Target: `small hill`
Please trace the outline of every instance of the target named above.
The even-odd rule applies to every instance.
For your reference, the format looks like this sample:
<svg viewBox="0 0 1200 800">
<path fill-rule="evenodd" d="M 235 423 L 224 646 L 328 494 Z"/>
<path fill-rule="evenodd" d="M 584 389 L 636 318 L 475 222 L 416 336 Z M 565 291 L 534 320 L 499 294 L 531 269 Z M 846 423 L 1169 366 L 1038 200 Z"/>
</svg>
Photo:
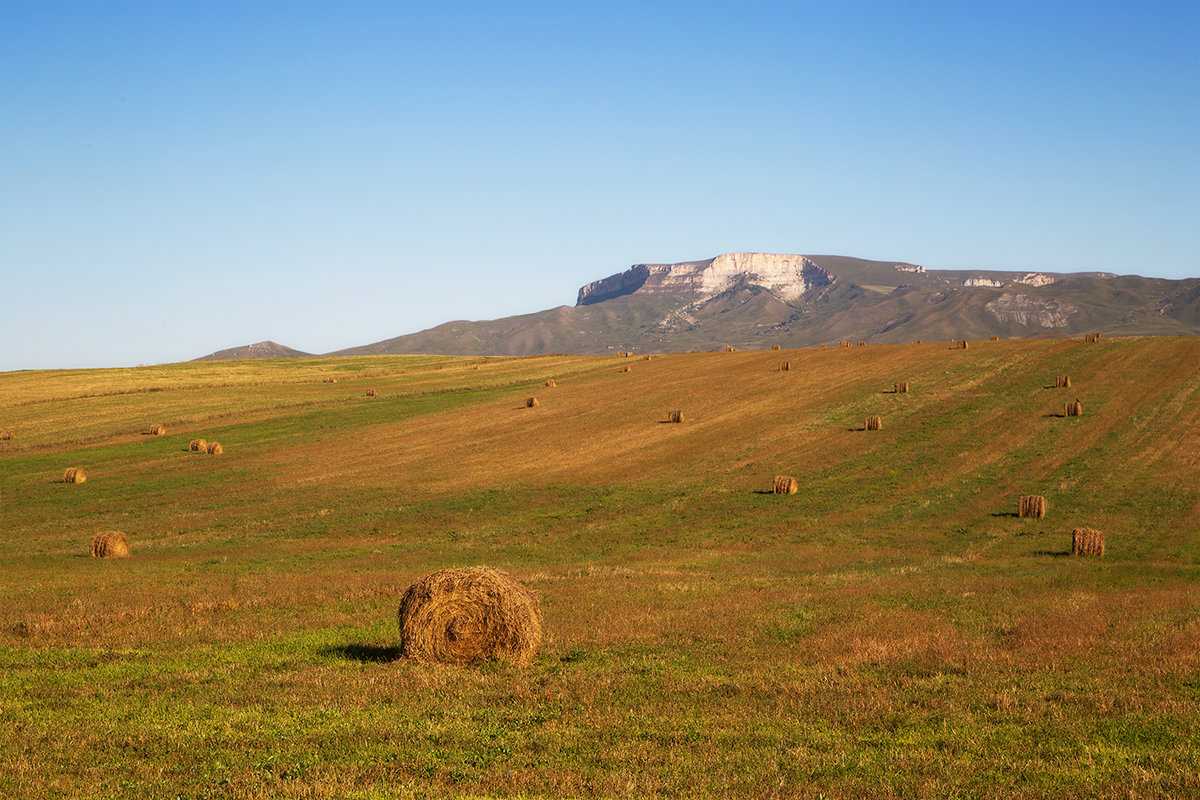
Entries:
<svg viewBox="0 0 1200 800">
<path fill-rule="evenodd" d="M 257 343 L 221 350 L 193 360 L 197 361 L 218 360 L 245 359 L 286 358 L 297 357 L 311 357 L 313 354 L 287 347 L 272 341 L 265 341 Z"/>
</svg>

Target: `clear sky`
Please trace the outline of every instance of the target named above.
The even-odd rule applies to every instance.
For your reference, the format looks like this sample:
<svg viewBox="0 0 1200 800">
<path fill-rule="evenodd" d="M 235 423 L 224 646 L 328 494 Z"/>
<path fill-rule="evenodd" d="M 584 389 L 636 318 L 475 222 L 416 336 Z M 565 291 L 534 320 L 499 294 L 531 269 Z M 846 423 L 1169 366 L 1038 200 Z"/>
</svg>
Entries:
<svg viewBox="0 0 1200 800">
<path fill-rule="evenodd" d="M 579 286 L 641 262 L 674 262 L 736 251 L 842 254 L 944 267 L 1105 271 L 1177 278 L 1200 276 L 1200 1 L 1180 2 L 457 2 L 0 0 L 0 369 L 131 365 L 183 360 L 268 338 L 313 353 L 365 344 L 456 319 L 488 319 L 573 303 Z"/>
</svg>

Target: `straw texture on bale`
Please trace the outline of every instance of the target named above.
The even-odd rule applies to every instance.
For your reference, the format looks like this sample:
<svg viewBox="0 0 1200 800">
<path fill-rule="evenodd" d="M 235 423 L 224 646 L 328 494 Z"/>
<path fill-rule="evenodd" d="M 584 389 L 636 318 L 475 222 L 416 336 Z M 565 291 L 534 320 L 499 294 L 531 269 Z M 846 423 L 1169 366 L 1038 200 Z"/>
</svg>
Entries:
<svg viewBox="0 0 1200 800">
<path fill-rule="evenodd" d="M 218 455 L 223 454 L 223 446 L 218 442 L 207 442 L 206 449 L 207 454 Z"/>
<path fill-rule="evenodd" d="M 894 393 L 909 393 L 909 381 L 902 381 L 894 384 Z"/>
<path fill-rule="evenodd" d="M 1082 416 L 1082 406 L 1080 401 L 1077 399 L 1073 402 L 1069 402 L 1065 404 L 1065 416 L 1071 417 L 1072 416 Z"/>
<path fill-rule="evenodd" d="M 189 450 L 193 452 L 207 452 L 207 442 L 203 439 L 194 439 L 189 444 Z"/>
<path fill-rule="evenodd" d="M 780 371 L 790 371 L 790 361 L 784 361 L 780 363 Z"/>
<path fill-rule="evenodd" d="M 962 340 L 958 342 L 958 349 L 969 349 L 969 342 L 966 340 Z"/>
<path fill-rule="evenodd" d="M 478 661 L 496 659 L 509 661 L 519 665 L 528 665 L 535 655 L 542 639 L 542 616 L 537 599 L 532 592 L 502 571 L 481 567 L 439 570 L 409 586 L 402 599 L 398 611 L 402 655 L 418 661 L 464 665 Z"/>
<path fill-rule="evenodd" d="M 774 478 L 773 493 L 778 494 L 795 494 L 798 490 L 798 482 L 796 478 L 791 476 L 781 476 Z"/>
<path fill-rule="evenodd" d="M 844 340 L 843 340 L 839 342 L 839 346 L 845 348 L 852 347 L 851 342 Z"/>
<path fill-rule="evenodd" d="M 535 397 L 529 397 L 525 402 L 526 407 L 530 408 L 534 408 L 539 406 L 539 400 Z"/>
<path fill-rule="evenodd" d="M 557 386 L 555 379 L 550 379 L 545 382 L 545 386 L 548 388 L 553 388 Z"/>
<path fill-rule="evenodd" d="M 1105 537 L 1102 531 L 1089 528 L 1075 528 L 1072 532 L 1072 555 L 1090 555 L 1103 556 L 1105 552 Z"/>
<path fill-rule="evenodd" d="M 1092 343 L 1098 342 L 1101 338 L 1101 334 L 1098 332 L 1091 333 L 1085 334 L 1085 342 Z"/>
<path fill-rule="evenodd" d="M 81 467 L 70 467 L 65 469 L 63 482 L 76 484 L 85 482 L 87 479 L 86 471 Z"/>
<path fill-rule="evenodd" d="M 1060 375 L 1056 377 L 1056 382 L 1055 384 L 1056 388 L 1070 388 L 1071 384 L 1069 375 Z"/>
<path fill-rule="evenodd" d="M 1028 517 L 1041 519 L 1045 517 L 1047 505 L 1044 496 L 1020 496 L 1018 506 L 1018 516 L 1022 518 Z"/>
<path fill-rule="evenodd" d="M 881 417 L 877 416 L 867 416 L 865 424 L 865 430 L 869 431 L 874 430 L 881 430 L 882 424 Z"/>
<path fill-rule="evenodd" d="M 680 423 L 684 422 L 684 413 L 680 410 L 676 410 L 668 412 L 668 421 L 672 423 Z"/>
<path fill-rule="evenodd" d="M 860 340 L 857 342 L 857 346 L 861 347 L 866 345 L 867 344 L 865 340 Z"/>
<path fill-rule="evenodd" d="M 127 539 L 123 533 L 116 531 L 104 531 L 96 534 L 92 540 L 90 553 L 93 558 L 128 558 L 130 554 Z"/>
<path fill-rule="evenodd" d="M 164 425 L 157 423 L 153 423 L 149 429 L 149 434 L 153 436 L 159 436 L 164 435 L 168 432 Z"/>
<path fill-rule="evenodd" d="M 0 429 L 0 440 L 9 441 L 13 440 L 15 435 L 13 430 L 9 429 Z"/>
<path fill-rule="evenodd" d="M 725 352 L 735 352 L 735 348 L 732 346 L 727 345 L 725 348 Z"/>
<path fill-rule="evenodd" d="M 373 388 L 371 389 L 367 389 L 364 396 L 371 397 L 377 397 L 377 390 Z"/>
</svg>

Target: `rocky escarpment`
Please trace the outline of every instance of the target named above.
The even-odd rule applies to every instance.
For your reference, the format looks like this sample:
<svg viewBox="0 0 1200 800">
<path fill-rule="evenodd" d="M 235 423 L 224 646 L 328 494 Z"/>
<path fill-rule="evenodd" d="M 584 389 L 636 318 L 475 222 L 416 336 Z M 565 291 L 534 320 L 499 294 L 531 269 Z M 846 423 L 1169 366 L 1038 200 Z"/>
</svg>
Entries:
<svg viewBox="0 0 1200 800">
<path fill-rule="evenodd" d="M 812 289 L 832 285 L 835 276 L 805 256 L 758 253 L 727 253 L 708 260 L 670 264 L 639 264 L 622 273 L 588 284 L 580 289 L 576 306 L 585 306 L 637 292 L 670 294 L 691 300 L 714 296 L 741 284 L 750 284 L 762 287 L 787 302 L 796 302 Z"/>
<path fill-rule="evenodd" d="M 985 308 L 998 320 L 1003 323 L 1010 323 L 1022 326 L 1047 329 L 1068 327 L 1072 316 L 1078 313 L 1079 309 L 1070 303 L 1057 300 L 1005 292 L 996 299 L 986 304 Z"/>
</svg>

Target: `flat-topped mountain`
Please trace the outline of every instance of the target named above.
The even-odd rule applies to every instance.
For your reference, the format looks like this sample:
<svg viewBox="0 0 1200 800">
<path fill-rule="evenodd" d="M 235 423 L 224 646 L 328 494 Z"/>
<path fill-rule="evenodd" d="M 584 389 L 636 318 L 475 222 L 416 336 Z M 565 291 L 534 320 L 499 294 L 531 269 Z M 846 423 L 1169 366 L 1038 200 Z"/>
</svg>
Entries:
<svg viewBox="0 0 1200 800">
<path fill-rule="evenodd" d="M 1200 335 L 1200 278 L 1167 280 L 1098 272 L 1008 271 L 960 269 L 936 270 L 908 262 L 874 261 L 841 256 L 752 253 L 728 253 L 705 260 L 665 264 L 640 264 L 579 288 L 576 305 L 488 321 L 452 321 L 423 331 L 329 354 L 347 355 L 403 353 L 465 355 L 527 355 L 558 352 L 601 353 L 621 350 L 666 352 L 734 346 L 739 348 L 798 347 L 848 340 L 888 343 L 928 340 L 1077 336 L 1093 330 L 1112 335 Z M 234 348 L 206 358 L 255 357 L 232 355 Z"/>
<path fill-rule="evenodd" d="M 307 357 L 314 355 L 278 344 L 272 341 L 264 341 L 248 345 L 221 350 L 193 360 L 259 359 L 266 358 Z"/>
</svg>

